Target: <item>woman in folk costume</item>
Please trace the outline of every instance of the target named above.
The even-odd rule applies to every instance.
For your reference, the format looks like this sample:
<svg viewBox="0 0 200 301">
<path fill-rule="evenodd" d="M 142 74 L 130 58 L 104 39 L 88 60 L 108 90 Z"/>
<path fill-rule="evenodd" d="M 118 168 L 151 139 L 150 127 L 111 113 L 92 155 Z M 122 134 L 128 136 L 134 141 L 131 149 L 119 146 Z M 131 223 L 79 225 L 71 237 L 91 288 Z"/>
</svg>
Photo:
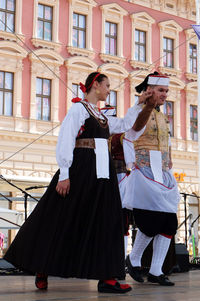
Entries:
<svg viewBox="0 0 200 301">
<path fill-rule="evenodd" d="M 144 251 L 153 238 L 153 254 L 149 273 L 147 278 L 149 282 L 158 283 L 161 285 L 169 286 L 174 285 L 162 272 L 162 268 L 170 243 L 172 236 L 176 233 L 177 227 L 177 217 L 176 215 L 178 203 L 180 199 L 176 181 L 171 170 L 172 169 L 170 139 L 168 125 L 168 121 L 165 116 L 160 110 L 160 106 L 164 104 L 166 100 L 168 91 L 169 80 L 170 79 L 155 72 L 146 77 L 143 83 L 136 87 L 136 92 L 148 91 L 152 91 L 152 98 L 157 102 L 142 133 L 139 134 L 132 129 L 127 132 L 125 136 L 129 141 L 134 140 L 134 143 L 129 143 L 129 152 L 133 157 L 132 162 L 135 161 L 135 166 L 127 180 L 126 190 L 126 194 L 124 198 L 123 206 L 129 209 L 133 209 L 133 214 L 138 230 L 132 250 L 126 261 L 129 273 L 136 281 L 140 282 L 144 281 L 141 274 L 141 259 Z"/>
<path fill-rule="evenodd" d="M 121 284 L 114 279 L 125 279 L 125 266 L 123 241 L 122 211 L 116 173 L 108 151 L 108 139 L 110 134 L 125 131 L 131 128 L 142 108 L 140 104 L 130 108 L 124 118 L 109 117 L 109 119 L 100 113 L 96 105 L 98 101 L 105 101 L 110 91 L 110 84 L 106 75 L 95 72 L 90 74 L 86 80 L 85 85 L 81 84 L 81 88 L 85 93 L 86 99 L 73 99 L 74 103 L 62 123 L 58 139 L 56 154 L 59 169 L 54 176 L 47 190 L 32 213 L 19 231 L 5 255 L 5 259 L 21 269 L 36 273 L 36 286 L 40 289 L 47 289 L 47 275 L 63 277 L 72 277 L 98 280 L 98 292 L 123 293 L 132 290 L 129 285 Z"/>
</svg>

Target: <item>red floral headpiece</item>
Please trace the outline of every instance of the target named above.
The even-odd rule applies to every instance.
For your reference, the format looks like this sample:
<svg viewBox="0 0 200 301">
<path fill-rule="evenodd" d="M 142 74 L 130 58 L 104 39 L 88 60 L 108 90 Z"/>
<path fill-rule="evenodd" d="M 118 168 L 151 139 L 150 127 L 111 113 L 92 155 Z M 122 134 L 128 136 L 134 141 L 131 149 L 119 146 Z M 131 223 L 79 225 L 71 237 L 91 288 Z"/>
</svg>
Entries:
<svg viewBox="0 0 200 301">
<path fill-rule="evenodd" d="M 80 86 L 81 91 L 84 93 L 86 92 L 86 88 L 84 84 L 80 82 L 79 84 Z"/>
<path fill-rule="evenodd" d="M 97 73 L 96 75 L 89 86 L 88 85 L 87 89 L 91 88 L 94 82 L 98 77 L 100 74 L 101 73 Z M 80 88 L 84 94 L 86 92 L 86 88 L 85 85 L 80 82 L 79 86 L 80 84 Z"/>
</svg>

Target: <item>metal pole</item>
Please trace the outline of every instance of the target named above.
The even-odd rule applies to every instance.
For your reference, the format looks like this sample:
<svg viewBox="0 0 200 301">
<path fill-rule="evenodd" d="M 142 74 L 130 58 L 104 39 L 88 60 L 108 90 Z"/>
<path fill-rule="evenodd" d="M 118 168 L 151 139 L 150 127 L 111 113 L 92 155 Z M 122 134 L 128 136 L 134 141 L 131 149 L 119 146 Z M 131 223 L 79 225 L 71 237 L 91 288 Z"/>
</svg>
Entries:
<svg viewBox="0 0 200 301">
<path fill-rule="evenodd" d="M 198 96 L 198 175 L 199 185 L 200 183 L 200 41 L 198 37 L 197 39 L 197 78 Z M 196 0 L 196 24 L 199 25 L 200 25 L 200 0 Z"/>
<path fill-rule="evenodd" d="M 185 219 L 185 244 L 187 249 L 187 244 L 188 246 L 187 241 L 187 205 L 186 198 L 187 200 L 187 196 L 184 192 L 184 205 Z"/>
<path fill-rule="evenodd" d="M 199 188 L 200 186 L 200 41 L 198 37 L 197 39 L 197 82 L 198 100 L 198 107 L 197 105 L 198 111 L 198 147 L 198 176 Z M 200 0 L 195 0 L 196 4 L 196 24 L 199 25 L 200 23 Z M 199 231 L 199 226 L 198 229 Z M 198 239 L 199 241 L 199 236 Z"/>
<path fill-rule="evenodd" d="M 27 204 L 28 194 L 26 193 L 24 193 L 24 203 L 25 217 L 25 222 L 27 218 Z"/>
</svg>

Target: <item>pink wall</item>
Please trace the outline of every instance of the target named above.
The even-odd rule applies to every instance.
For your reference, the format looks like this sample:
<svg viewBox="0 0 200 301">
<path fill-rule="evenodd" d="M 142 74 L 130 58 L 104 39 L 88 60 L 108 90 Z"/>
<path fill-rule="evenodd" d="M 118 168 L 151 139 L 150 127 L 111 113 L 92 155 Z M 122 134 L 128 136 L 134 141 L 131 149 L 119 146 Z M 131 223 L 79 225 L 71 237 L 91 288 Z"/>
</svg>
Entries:
<svg viewBox="0 0 200 301">
<path fill-rule="evenodd" d="M 131 57 L 131 21 L 130 14 L 144 11 L 157 21 L 152 26 L 152 62 L 156 62 L 156 69 L 159 65 L 160 49 L 160 33 L 158 23 L 164 21 L 172 19 L 185 29 L 187 28 L 191 28 L 191 21 L 178 17 L 174 16 L 145 7 L 124 1 L 120 0 L 116 0 L 115 3 L 119 4 L 124 9 L 128 11 L 128 15 L 124 17 L 124 42 L 123 49 L 124 55 L 127 59 L 124 65 L 125 69 L 129 72 L 133 71 L 133 69 L 130 65 L 129 61 Z M 95 52 L 95 56 L 94 60 L 98 66 L 105 63 L 101 61 L 99 54 L 101 51 L 101 36 L 102 12 L 99 5 L 114 3 L 113 1 L 96 0 L 97 6 L 93 8 L 93 22 L 92 45 Z M 59 40 L 61 44 L 60 55 L 65 59 L 70 56 L 67 51 L 68 39 L 68 17 L 69 5 L 66 0 L 60 0 L 59 23 Z M 22 111 L 23 118 L 28 118 L 30 111 L 30 87 L 31 67 L 29 59 L 27 58 L 23 60 L 24 65 L 23 72 Z M 33 8 L 34 0 L 24 1 L 23 2 L 23 14 L 22 31 L 26 38 L 25 43 L 34 50 L 34 48 L 31 42 L 33 27 Z M 186 81 L 184 74 L 186 70 L 186 47 L 185 43 L 186 39 L 185 32 L 180 32 L 180 44 L 182 44 L 179 49 L 180 55 L 180 67 L 182 71 L 181 79 Z M 60 106 L 59 117 L 61 121 L 64 117 L 66 109 L 67 89 L 60 80 L 60 91 L 59 104 Z M 181 133 L 183 138 L 186 137 L 185 114 L 185 92 L 182 90 L 181 111 Z M 124 102 L 125 110 L 126 112 L 130 104 L 130 89 L 128 79 L 125 82 Z M 60 69 L 60 76 L 62 80 L 67 82 L 67 76 L 66 67 L 63 65 Z"/>
<path fill-rule="evenodd" d="M 62 46 L 61 47 L 60 54 L 65 58 L 68 56 L 66 47 L 68 43 L 68 33 L 69 21 L 68 17 L 69 5 L 68 1 L 60 1 L 59 19 L 59 40 Z"/>
<path fill-rule="evenodd" d="M 30 50 L 28 49 L 34 50 L 34 48 L 31 42 L 32 35 L 33 29 L 33 0 L 29 1 L 23 1 L 22 12 L 22 34 L 23 34 L 25 38 L 24 45 L 21 46 L 28 52 L 30 52 Z M 23 61 L 22 83 L 22 116 L 25 118 L 29 118 L 30 114 L 30 92 L 31 72 L 31 66 L 30 61 L 27 56 Z"/>
<path fill-rule="evenodd" d="M 28 119 L 30 115 L 30 96 L 31 88 L 31 75 L 30 77 L 31 71 L 31 64 L 29 59 L 27 58 L 26 57 L 23 61 L 23 65 L 22 80 L 22 117 L 26 118 Z"/>
</svg>

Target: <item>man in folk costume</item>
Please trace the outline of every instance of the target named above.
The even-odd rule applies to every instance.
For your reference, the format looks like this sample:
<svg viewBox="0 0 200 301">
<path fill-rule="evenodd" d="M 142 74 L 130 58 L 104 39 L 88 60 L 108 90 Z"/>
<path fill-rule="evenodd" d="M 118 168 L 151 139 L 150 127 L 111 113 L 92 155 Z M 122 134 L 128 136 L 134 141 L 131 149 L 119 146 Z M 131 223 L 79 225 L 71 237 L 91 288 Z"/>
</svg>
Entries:
<svg viewBox="0 0 200 301">
<path fill-rule="evenodd" d="M 129 157 L 133 157 L 132 162 L 135 161 L 132 171 L 127 180 L 126 187 L 126 192 L 122 205 L 128 209 L 133 209 L 134 219 L 138 229 L 133 248 L 126 260 L 129 273 L 133 279 L 139 282 L 144 282 L 141 272 L 141 259 L 145 249 L 153 238 L 153 252 L 151 264 L 147 280 L 153 283 L 158 283 L 165 286 L 170 286 L 175 285 L 162 273 L 162 268 L 172 237 L 176 233 L 177 227 L 177 217 L 176 215 L 178 203 L 180 199 L 176 181 L 171 170 L 172 166 L 171 157 L 171 148 L 168 121 L 165 116 L 160 110 L 160 106 L 164 104 L 166 100 L 168 91 L 169 78 L 155 72 L 152 74 L 148 75 L 142 83 L 135 88 L 137 92 L 147 91 L 152 91 L 152 97 L 156 102 L 155 107 L 151 113 L 143 133 L 140 135 L 132 129 L 127 132 L 125 136 L 127 140 L 134 143 L 129 143 Z M 128 158 L 128 149 L 126 151 Z"/>
<path fill-rule="evenodd" d="M 112 135 L 109 139 L 109 150 L 111 154 L 117 175 L 118 181 L 121 201 L 124 197 L 126 187 L 126 183 L 128 175 L 130 174 L 131 168 L 129 168 L 129 163 L 126 165 L 125 161 L 127 161 L 126 154 L 127 156 L 126 148 L 129 147 L 129 141 L 125 137 L 125 133 L 119 133 Z M 146 103 L 139 115 L 134 125 L 134 129 L 137 129 L 137 135 L 141 135 L 144 131 L 144 127 L 147 122 L 156 102 L 154 99 L 149 99 L 152 95 L 152 91 L 145 91 L 140 97 L 139 103 Z M 124 238 L 124 253 L 126 259 L 127 253 L 128 240 L 129 232 L 129 226 L 132 219 L 132 210 L 127 210 L 129 209 L 123 207 L 123 201 L 122 200 L 123 213 Z M 116 109 L 110 105 L 106 105 L 106 106 L 100 109 L 102 113 L 107 116 L 116 116 Z"/>
</svg>

